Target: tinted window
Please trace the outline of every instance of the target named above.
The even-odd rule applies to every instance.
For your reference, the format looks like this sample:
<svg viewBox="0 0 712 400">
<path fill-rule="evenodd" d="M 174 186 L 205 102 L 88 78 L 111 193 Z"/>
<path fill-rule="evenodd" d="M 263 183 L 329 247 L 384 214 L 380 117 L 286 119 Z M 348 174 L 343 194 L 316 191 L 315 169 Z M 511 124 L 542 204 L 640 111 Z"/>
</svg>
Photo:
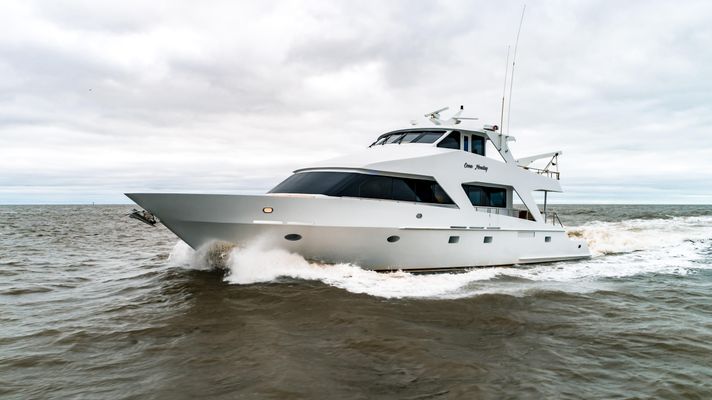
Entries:
<svg viewBox="0 0 712 400">
<path fill-rule="evenodd" d="M 462 185 L 473 206 L 494 207 L 507 208 L 507 190 L 503 188 L 497 188 L 472 185 Z"/>
<path fill-rule="evenodd" d="M 463 150 L 467 152 L 469 152 L 469 138 L 466 136 L 464 136 L 463 139 Z"/>
<path fill-rule="evenodd" d="M 384 144 L 390 144 L 395 142 L 399 140 L 403 135 L 401 134 L 393 134 L 395 135 L 390 135 Z"/>
<path fill-rule="evenodd" d="M 379 137 L 372 145 L 379 145 L 397 143 L 433 143 L 442 136 L 445 131 L 411 131 L 407 132 L 388 133 Z"/>
<path fill-rule="evenodd" d="M 413 202 L 418 201 L 416 194 L 416 185 L 415 180 L 411 180 L 397 178 L 393 180 L 393 199 L 403 201 L 411 201 Z"/>
<path fill-rule="evenodd" d="M 311 172 L 309 173 L 299 173 L 291 176 L 271 190 L 270 193 L 291 193 L 314 194 L 327 194 L 328 191 L 344 180 L 344 174 L 340 173 L 326 172 Z"/>
<path fill-rule="evenodd" d="M 487 198 L 487 194 L 484 190 L 484 188 L 472 186 L 465 189 L 469 199 L 470 199 L 472 205 L 486 206 L 490 203 Z"/>
<path fill-rule="evenodd" d="M 371 145 L 380 145 L 384 144 L 384 143 L 388 138 L 388 136 L 384 136 L 386 137 L 382 137 L 378 139 L 376 139 L 378 140 Z"/>
<path fill-rule="evenodd" d="M 290 193 L 319 194 L 342 197 L 358 197 L 442 204 L 454 204 L 450 198 L 437 182 L 430 180 L 414 179 L 352 173 L 336 172 L 306 172 L 292 175 L 273 189 L 268 193 Z"/>
<path fill-rule="evenodd" d="M 452 204 L 452 201 L 442 188 L 435 181 L 414 180 L 415 193 L 416 197 L 416 201 L 429 203 Z"/>
<path fill-rule="evenodd" d="M 413 140 L 412 143 L 433 143 L 439 139 L 443 134 L 443 132 L 425 132 L 419 137 Z"/>
<path fill-rule="evenodd" d="M 407 133 L 400 141 L 400 143 L 409 143 L 416 139 L 422 135 L 422 132 L 409 132 L 411 133 Z"/>
<path fill-rule="evenodd" d="M 437 147 L 453 149 L 460 150 L 460 133 L 456 131 L 452 132 L 439 143 L 438 143 Z"/>
<path fill-rule="evenodd" d="M 472 138 L 472 152 L 483 156 L 485 155 L 485 140 L 484 138 L 473 135 Z"/>
<path fill-rule="evenodd" d="M 506 189 L 491 189 L 489 195 L 489 202 L 491 207 L 497 207 L 506 208 Z"/>
<path fill-rule="evenodd" d="M 361 179 L 358 186 L 358 197 L 382 199 L 392 199 L 392 182 L 393 178 L 382 176 L 364 176 L 364 179 Z M 344 190 L 339 194 L 344 196 Z M 351 190 L 347 190 L 347 192 L 351 192 Z"/>
</svg>

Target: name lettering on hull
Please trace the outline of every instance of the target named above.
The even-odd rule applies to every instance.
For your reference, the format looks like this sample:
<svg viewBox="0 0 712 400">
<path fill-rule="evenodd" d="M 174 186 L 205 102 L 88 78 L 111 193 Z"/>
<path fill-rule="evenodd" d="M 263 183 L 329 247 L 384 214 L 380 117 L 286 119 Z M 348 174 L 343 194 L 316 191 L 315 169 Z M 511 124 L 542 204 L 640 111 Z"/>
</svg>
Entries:
<svg viewBox="0 0 712 400">
<path fill-rule="evenodd" d="M 486 172 L 488 171 L 488 167 L 487 166 L 476 164 L 478 165 L 473 166 L 473 165 L 468 163 L 464 163 L 464 168 L 469 169 L 480 170 L 484 170 L 482 171 Z"/>
</svg>

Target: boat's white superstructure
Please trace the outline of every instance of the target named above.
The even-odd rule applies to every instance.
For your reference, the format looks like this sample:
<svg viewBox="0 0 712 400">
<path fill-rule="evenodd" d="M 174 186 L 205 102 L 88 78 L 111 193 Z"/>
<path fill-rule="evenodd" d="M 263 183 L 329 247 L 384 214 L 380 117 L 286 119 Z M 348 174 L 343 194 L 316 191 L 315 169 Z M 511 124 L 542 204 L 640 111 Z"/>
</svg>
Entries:
<svg viewBox="0 0 712 400">
<path fill-rule="evenodd" d="M 140 193 L 126 194 L 135 202 L 159 218 L 164 225 L 192 247 L 197 248 L 215 241 L 233 243 L 241 247 L 260 240 L 262 245 L 285 249 L 310 259 L 331 263 L 352 263 L 368 269 L 384 270 L 401 269 L 415 270 L 503 265 L 555 261 L 590 257 L 585 241 L 570 239 L 555 214 L 540 211 L 532 192 L 560 192 L 559 176 L 552 161 L 543 169 L 530 168 L 532 161 L 543 156 L 556 160 L 560 152 L 515 160 L 507 144 L 511 139 L 493 127 L 478 129 L 461 128 L 459 118 L 444 122 L 432 115 L 433 127 L 413 127 L 386 133 L 370 146 L 355 154 L 326 161 L 299 170 L 265 195 L 157 194 Z M 486 142 L 491 142 L 503 161 L 484 156 Z"/>
</svg>

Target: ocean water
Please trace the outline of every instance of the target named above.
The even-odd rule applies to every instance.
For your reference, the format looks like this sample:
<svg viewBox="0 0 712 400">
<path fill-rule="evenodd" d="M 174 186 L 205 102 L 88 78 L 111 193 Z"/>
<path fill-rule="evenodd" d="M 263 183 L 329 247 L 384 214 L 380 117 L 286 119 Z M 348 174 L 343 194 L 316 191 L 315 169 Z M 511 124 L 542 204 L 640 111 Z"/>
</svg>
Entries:
<svg viewBox="0 0 712 400">
<path fill-rule="evenodd" d="M 369 272 L 352 265 L 318 265 L 286 252 L 259 248 L 192 250 L 161 226 L 152 228 L 127 218 L 131 206 L 0 206 L 0 398 L 125 398 L 174 399 L 200 397 L 225 398 L 441 399 L 460 398 L 657 398 L 712 399 L 712 206 L 554 206 L 572 235 L 585 238 L 596 256 L 586 261 L 469 270 L 461 273 L 421 275 Z"/>
</svg>

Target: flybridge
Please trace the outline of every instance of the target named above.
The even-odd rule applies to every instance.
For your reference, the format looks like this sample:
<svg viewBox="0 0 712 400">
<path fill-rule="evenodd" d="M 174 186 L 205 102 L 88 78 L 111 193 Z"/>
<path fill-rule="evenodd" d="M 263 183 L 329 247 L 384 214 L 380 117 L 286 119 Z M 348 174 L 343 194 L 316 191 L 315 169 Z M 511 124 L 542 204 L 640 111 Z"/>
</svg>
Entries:
<svg viewBox="0 0 712 400">
<path fill-rule="evenodd" d="M 441 118 L 441 113 L 449 109 L 449 107 L 444 107 L 424 115 L 436 127 L 432 128 L 411 127 L 381 134 L 369 147 L 393 144 L 428 144 L 432 146 L 465 151 L 485 156 L 485 144 L 488 139 L 506 163 L 516 165 L 526 170 L 552 179 L 559 180 L 558 157 L 563 152 L 557 151 L 518 159 L 514 158 L 509 147 L 509 142 L 517 141 L 515 137 L 503 133 L 497 125 L 484 125 L 481 129 L 465 128 L 459 125 L 464 121 L 475 121 L 479 118 L 461 116 L 465 108 L 462 105 L 454 115 L 447 119 Z M 543 168 L 532 167 L 534 161 L 549 158 L 547 163 Z M 411 125 L 417 125 L 417 121 L 411 121 Z"/>
</svg>

